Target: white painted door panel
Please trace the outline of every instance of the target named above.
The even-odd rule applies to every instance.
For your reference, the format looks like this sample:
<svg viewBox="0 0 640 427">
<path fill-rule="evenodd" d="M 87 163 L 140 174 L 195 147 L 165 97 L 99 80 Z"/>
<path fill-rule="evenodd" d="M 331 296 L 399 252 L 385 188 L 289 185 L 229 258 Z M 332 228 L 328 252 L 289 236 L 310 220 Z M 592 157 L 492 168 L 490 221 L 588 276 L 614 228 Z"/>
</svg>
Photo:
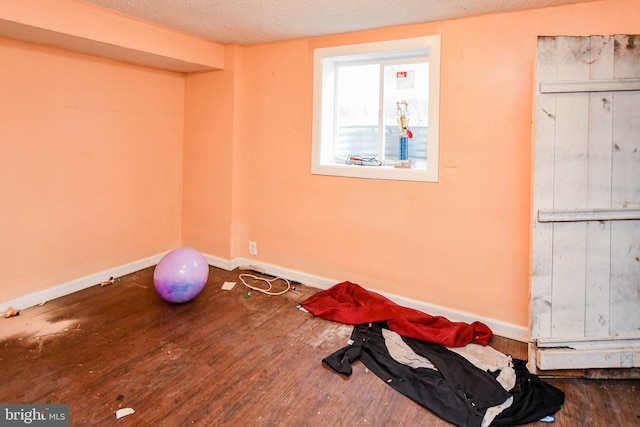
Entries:
<svg viewBox="0 0 640 427">
<path fill-rule="evenodd" d="M 540 37 L 538 41 L 534 143 L 533 233 L 531 292 L 531 357 L 539 369 L 640 366 L 640 36 L 617 35 L 582 37 Z"/>
</svg>

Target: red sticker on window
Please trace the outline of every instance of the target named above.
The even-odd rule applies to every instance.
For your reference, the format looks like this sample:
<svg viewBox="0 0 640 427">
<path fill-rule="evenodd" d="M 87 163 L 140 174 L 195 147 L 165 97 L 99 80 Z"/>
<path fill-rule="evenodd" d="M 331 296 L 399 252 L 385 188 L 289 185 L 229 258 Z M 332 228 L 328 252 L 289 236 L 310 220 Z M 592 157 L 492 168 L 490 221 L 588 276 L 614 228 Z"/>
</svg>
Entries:
<svg viewBox="0 0 640 427">
<path fill-rule="evenodd" d="M 407 71 L 398 71 L 396 74 L 396 78 L 407 78 Z"/>
</svg>

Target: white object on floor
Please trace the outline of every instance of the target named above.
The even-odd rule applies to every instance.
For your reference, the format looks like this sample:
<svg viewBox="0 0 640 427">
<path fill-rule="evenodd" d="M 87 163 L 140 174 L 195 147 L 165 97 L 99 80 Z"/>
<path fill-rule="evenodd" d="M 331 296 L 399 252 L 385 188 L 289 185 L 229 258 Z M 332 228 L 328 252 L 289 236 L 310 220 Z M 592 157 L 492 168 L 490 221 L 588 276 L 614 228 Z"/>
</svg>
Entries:
<svg viewBox="0 0 640 427">
<path fill-rule="evenodd" d="M 117 420 L 118 419 L 119 419 L 134 413 L 136 412 L 131 408 L 120 408 L 122 409 L 118 409 L 115 414 Z"/>
<path fill-rule="evenodd" d="M 224 290 L 229 290 L 233 289 L 233 288 L 236 284 L 236 282 L 224 282 L 221 289 Z"/>
</svg>

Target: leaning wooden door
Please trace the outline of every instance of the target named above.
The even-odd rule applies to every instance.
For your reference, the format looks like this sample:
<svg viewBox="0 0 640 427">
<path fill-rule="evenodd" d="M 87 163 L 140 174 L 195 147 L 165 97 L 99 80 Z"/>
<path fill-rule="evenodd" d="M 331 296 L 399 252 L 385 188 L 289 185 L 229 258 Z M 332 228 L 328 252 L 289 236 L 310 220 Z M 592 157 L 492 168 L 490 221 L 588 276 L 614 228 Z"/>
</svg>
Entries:
<svg viewBox="0 0 640 427">
<path fill-rule="evenodd" d="M 640 36 L 618 35 L 582 37 L 539 37 L 536 70 L 531 298 L 531 332 L 530 357 L 538 369 L 563 369 L 640 367 Z"/>
</svg>

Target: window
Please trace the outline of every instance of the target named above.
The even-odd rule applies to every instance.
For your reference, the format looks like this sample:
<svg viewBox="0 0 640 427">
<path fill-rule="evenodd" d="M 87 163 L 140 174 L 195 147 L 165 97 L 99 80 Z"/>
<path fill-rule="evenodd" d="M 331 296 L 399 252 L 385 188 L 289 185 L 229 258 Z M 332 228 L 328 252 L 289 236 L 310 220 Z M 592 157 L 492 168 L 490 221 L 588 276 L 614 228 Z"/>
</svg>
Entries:
<svg viewBox="0 0 640 427">
<path fill-rule="evenodd" d="M 408 39 L 316 49 L 314 53 L 314 101 L 312 173 L 317 174 L 383 179 L 438 182 L 438 128 L 440 35 Z M 407 132 L 403 133 L 399 116 L 402 112 L 408 120 Z M 407 136 L 407 143 L 408 151 L 401 150 L 401 136 Z"/>
</svg>

